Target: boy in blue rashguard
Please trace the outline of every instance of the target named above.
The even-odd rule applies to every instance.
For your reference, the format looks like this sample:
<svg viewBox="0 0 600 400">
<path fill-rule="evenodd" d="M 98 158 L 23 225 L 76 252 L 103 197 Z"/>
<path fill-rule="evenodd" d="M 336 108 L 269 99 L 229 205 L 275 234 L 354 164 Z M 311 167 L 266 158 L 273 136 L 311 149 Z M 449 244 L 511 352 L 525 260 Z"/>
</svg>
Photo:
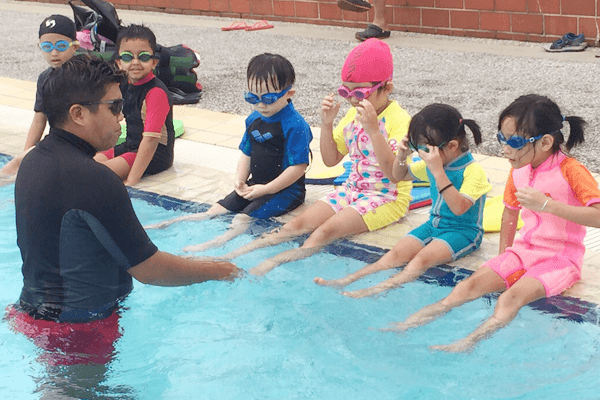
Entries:
<svg viewBox="0 0 600 400">
<path fill-rule="evenodd" d="M 239 213 L 234 219 L 231 227 L 225 234 L 208 242 L 183 249 L 189 251 L 198 251 L 222 244 L 245 231 L 251 218 L 267 218 L 281 215 L 294 209 L 304 202 L 305 196 L 304 174 L 309 162 L 310 144 L 312 134 L 309 126 L 302 116 L 295 110 L 291 98 L 296 92 L 292 87 L 295 81 L 295 73 L 292 65 L 287 59 L 279 55 L 265 53 L 252 58 L 248 66 L 247 73 L 248 90 L 245 94 L 245 100 L 254 106 L 254 110 L 246 120 L 246 131 L 239 147 L 242 153 L 238 162 L 234 185 L 234 191 L 216 203 L 205 213 L 188 215 L 150 226 L 145 228 L 163 228 L 175 222 L 183 220 L 200 220 L 230 212 Z"/>
</svg>

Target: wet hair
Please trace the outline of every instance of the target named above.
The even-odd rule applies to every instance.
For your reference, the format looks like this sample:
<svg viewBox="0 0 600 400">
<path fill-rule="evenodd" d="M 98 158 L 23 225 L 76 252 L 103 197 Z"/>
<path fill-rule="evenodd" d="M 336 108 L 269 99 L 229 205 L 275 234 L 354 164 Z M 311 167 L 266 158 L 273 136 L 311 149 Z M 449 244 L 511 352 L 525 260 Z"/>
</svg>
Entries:
<svg viewBox="0 0 600 400">
<path fill-rule="evenodd" d="M 143 25 L 132 24 L 122 29 L 118 34 L 116 44 L 118 51 L 120 48 L 120 46 L 123 41 L 132 40 L 145 40 L 148 42 L 153 53 L 155 53 L 157 45 L 156 38 L 154 34 L 151 29 Z"/>
<path fill-rule="evenodd" d="M 558 152 L 563 144 L 567 151 L 579 144 L 584 142 L 584 130 L 587 123 L 581 118 L 576 116 L 564 117 L 556 103 L 548 98 L 544 96 L 533 94 L 521 96 L 515 100 L 506 108 L 501 113 L 499 117 L 498 128 L 499 131 L 504 120 L 508 117 L 513 117 L 515 120 L 517 132 L 526 138 L 537 136 L 544 134 L 549 134 L 553 136 L 554 142 L 552 149 L 552 153 Z M 562 130 L 564 120 L 570 123 L 570 133 L 566 145 Z"/>
<path fill-rule="evenodd" d="M 428 105 L 424 108 L 413 117 L 409 126 L 408 133 L 409 142 L 415 147 L 419 144 L 428 144 L 432 146 L 438 146 L 444 142 L 448 142 L 452 140 L 457 140 L 462 152 L 469 150 L 469 142 L 466 136 L 465 126 L 471 130 L 476 145 L 481 144 L 482 140 L 481 131 L 479 126 L 474 120 L 468 119 L 463 119 L 458 110 L 451 106 L 444 104 L 436 103 Z"/>
<path fill-rule="evenodd" d="M 275 54 L 265 53 L 253 57 L 250 61 L 247 68 L 247 83 L 250 90 L 251 81 L 255 81 L 259 88 L 263 84 L 266 88 L 270 83 L 274 90 L 280 91 L 294 84 L 295 80 L 295 72 L 293 66 L 285 57 Z"/>
<path fill-rule="evenodd" d="M 53 127 L 59 127 L 67 121 L 70 107 L 74 104 L 89 102 L 98 102 L 106 95 L 110 84 L 119 84 L 123 79 L 123 74 L 112 65 L 99 58 L 86 54 L 80 54 L 73 57 L 58 68 L 52 70 L 42 88 L 43 101 L 42 106 L 42 111 L 48 119 L 49 125 Z M 98 111 L 98 105 L 92 105 L 88 108 L 94 113 Z"/>
</svg>

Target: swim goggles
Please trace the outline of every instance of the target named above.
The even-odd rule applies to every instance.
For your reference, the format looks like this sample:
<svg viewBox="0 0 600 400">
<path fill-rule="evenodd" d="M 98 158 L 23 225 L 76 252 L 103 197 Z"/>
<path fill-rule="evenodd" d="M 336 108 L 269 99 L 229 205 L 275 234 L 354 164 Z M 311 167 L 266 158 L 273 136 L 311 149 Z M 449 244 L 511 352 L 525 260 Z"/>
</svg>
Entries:
<svg viewBox="0 0 600 400">
<path fill-rule="evenodd" d="M 244 97 L 245 101 L 251 104 L 257 104 L 261 102 L 265 104 L 265 105 L 269 105 L 274 103 L 284 96 L 291 88 L 291 85 L 286 88 L 278 93 L 268 93 L 264 94 L 260 97 L 252 93 L 244 92 Z"/>
<path fill-rule="evenodd" d="M 427 153 L 429 153 L 429 150 L 426 145 L 415 145 L 411 143 L 409 143 L 409 147 L 412 151 L 416 151 L 421 150 Z M 435 146 L 437 147 L 440 149 L 441 149 L 448 143 L 445 141 L 440 144 L 441 145 Z"/>
<path fill-rule="evenodd" d="M 85 102 L 77 103 L 83 106 L 87 106 L 101 104 L 110 104 L 109 109 L 112 113 L 113 115 L 117 116 L 122 112 L 124 104 L 124 99 L 120 98 L 121 99 L 116 99 L 112 100 L 96 102 Z"/>
<path fill-rule="evenodd" d="M 74 44 L 79 43 L 76 41 L 69 42 L 65 40 L 59 40 L 54 44 L 48 41 L 43 42 L 39 43 L 39 46 L 41 50 L 47 53 L 51 52 L 55 49 L 60 52 L 63 52 L 67 50 Z"/>
<path fill-rule="evenodd" d="M 513 135 L 507 141 L 504 135 L 500 130 L 497 134 L 497 138 L 498 142 L 502 145 L 507 145 L 516 150 L 519 150 L 529 143 L 533 143 L 538 140 L 542 138 L 545 134 L 540 135 L 528 138 L 525 138 L 521 136 Z"/>
<path fill-rule="evenodd" d="M 371 87 L 361 87 L 350 90 L 345 86 L 342 83 L 337 90 L 339 95 L 344 98 L 347 99 L 351 97 L 354 97 L 359 100 L 363 100 L 370 96 L 372 93 L 387 82 L 387 80 L 381 82 L 375 86 Z"/>
<path fill-rule="evenodd" d="M 132 61 L 137 58 L 140 62 L 148 62 L 152 59 L 156 59 L 157 57 L 153 55 L 149 52 L 141 52 L 137 57 L 135 56 L 130 52 L 124 52 L 119 54 L 117 58 L 126 63 L 128 63 Z"/>
</svg>

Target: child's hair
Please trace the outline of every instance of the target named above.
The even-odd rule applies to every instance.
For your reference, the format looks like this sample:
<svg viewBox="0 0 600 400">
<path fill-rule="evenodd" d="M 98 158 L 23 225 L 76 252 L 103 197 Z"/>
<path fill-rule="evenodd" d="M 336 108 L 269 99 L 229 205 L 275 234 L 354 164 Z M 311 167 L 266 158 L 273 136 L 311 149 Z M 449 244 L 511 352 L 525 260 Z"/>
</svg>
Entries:
<svg viewBox="0 0 600 400">
<path fill-rule="evenodd" d="M 122 42 L 122 41 L 133 40 L 146 40 L 149 44 L 151 48 L 153 53 L 155 53 L 157 45 L 156 38 L 154 34 L 151 29 L 143 25 L 131 24 L 120 31 L 118 34 L 116 44 L 118 50 Z"/>
<path fill-rule="evenodd" d="M 551 134 L 554 138 L 554 144 L 552 148 L 553 153 L 559 151 L 564 142 L 564 137 L 561 130 L 565 121 L 569 122 L 570 128 L 570 132 L 568 140 L 565 146 L 567 151 L 584 141 L 584 129 L 587 124 L 582 118 L 575 116 L 565 117 L 555 102 L 544 96 L 533 94 L 521 96 L 512 102 L 508 107 L 504 109 L 500 115 L 498 125 L 498 129 L 500 132 L 503 121 L 508 117 L 512 117 L 515 119 L 516 129 L 518 133 L 526 138 L 537 136 L 544 134 Z"/>
<path fill-rule="evenodd" d="M 270 82 L 273 89 L 278 90 L 282 90 L 294 84 L 295 80 L 295 72 L 291 63 L 284 57 L 280 55 L 268 53 L 264 53 L 253 57 L 250 61 L 247 68 L 247 80 L 248 88 L 253 82 L 259 89 L 263 84 L 266 88 Z"/>
<path fill-rule="evenodd" d="M 409 142 L 415 147 L 419 144 L 428 144 L 432 146 L 438 146 L 443 143 L 453 140 L 458 140 L 461 151 L 467 151 L 469 148 L 469 142 L 466 136 L 465 126 L 469 127 L 473 135 L 476 146 L 482 143 L 481 131 L 479 126 L 474 120 L 468 119 L 463 119 L 458 110 L 451 106 L 444 104 L 435 103 L 429 105 L 424 108 L 413 117 L 409 126 L 408 134 Z"/>
<path fill-rule="evenodd" d="M 75 56 L 58 68 L 52 70 L 43 86 L 43 100 L 42 111 L 47 117 L 50 126 L 55 127 L 67 121 L 69 110 L 73 104 L 90 103 L 98 103 L 106 94 L 110 84 L 119 84 L 123 78 L 123 74 L 112 65 L 96 57 L 85 54 Z M 98 104 L 90 104 L 88 108 L 95 113 L 98 108 Z"/>
</svg>

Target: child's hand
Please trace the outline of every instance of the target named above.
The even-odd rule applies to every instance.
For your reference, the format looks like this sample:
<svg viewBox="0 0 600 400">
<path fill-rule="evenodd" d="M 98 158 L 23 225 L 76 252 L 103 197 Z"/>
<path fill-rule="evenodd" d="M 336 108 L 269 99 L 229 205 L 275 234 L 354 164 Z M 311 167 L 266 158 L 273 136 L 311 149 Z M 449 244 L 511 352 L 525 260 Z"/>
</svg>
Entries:
<svg viewBox="0 0 600 400">
<path fill-rule="evenodd" d="M 422 150 L 418 151 L 419 156 L 426 164 L 429 169 L 432 173 L 443 170 L 443 162 L 441 157 L 439 148 L 436 146 L 426 145 L 429 151 L 430 152 L 426 152 Z"/>
<path fill-rule="evenodd" d="M 407 158 L 412 152 L 413 151 L 409 148 L 408 141 L 408 136 L 405 136 L 398 145 L 398 149 L 396 157 L 395 163 L 401 162 L 405 162 Z"/>
<path fill-rule="evenodd" d="M 380 133 L 379 123 L 377 119 L 377 113 L 374 107 L 371 102 L 366 99 L 361 101 L 355 108 L 357 109 L 356 119 L 362 126 L 366 133 L 370 135 L 374 133 Z"/>
<path fill-rule="evenodd" d="M 249 187 L 246 183 L 246 182 L 238 180 L 234 182 L 234 189 L 237 194 L 242 197 L 244 197 L 249 191 Z"/>
<path fill-rule="evenodd" d="M 340 107 L 340 103 L 335 100 L 335 94 L 331 93 L 333 94 L 328 95 L 322 100 L 321 109 L 321 120 L 324 125 L 333 125 L 335 118 L 339 111 Z"/>
<path fill-rule="evenodd" d="M 518 188 L 516 192 L 516 197 L 520 204 L 524 207 L 533 211 L 539 212 L 543 211 L 542 208 L 547 204 L 546 201 L 551 199 L 543 193 L 533 188 L 529 187 L 525 187 L 523 188 Z"/>
<path fill-rule="evenodd" d="M 241 196 L 247 200 L 254 200 L 266 195 L 270 194 L 268 190 L 266 185 L 260 184 L 254 184 L 256 185 L 249 186 L 247 192 Z"/>
</svg>

